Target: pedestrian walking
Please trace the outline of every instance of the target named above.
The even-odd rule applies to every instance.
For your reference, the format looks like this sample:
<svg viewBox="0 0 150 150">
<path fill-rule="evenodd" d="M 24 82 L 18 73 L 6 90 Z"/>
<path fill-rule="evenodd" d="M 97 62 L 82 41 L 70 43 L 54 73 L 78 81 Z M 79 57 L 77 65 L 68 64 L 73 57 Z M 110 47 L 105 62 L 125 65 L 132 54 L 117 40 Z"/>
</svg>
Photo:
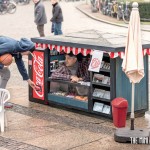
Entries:
<svg viewBox="0 0 150 150">
<path fill-rule="evenodd" d="M 37 26 L 37 29 L 39 33 L 40 37 L 44 37 L 45 36 L 44 31 L 44 24 L 48 23 L 47 22 L 47 19 L 44 5 L 43 4 L 41 1 L 42 0 L 33 0 L 34 4 L 35 2 L 34 13 L 34 18 L 35 16 L 34 21 Z"/>
<path fill-rule="evenodd" d="M 24 81 L 25 80 L 26 80 L 30 86 L 34 89 L 36 88 L 36 86 L 33 81 L 30 80 L 26 69 L 23 61 L 22 58 L 23 55 L 27 55 L 31 53 L 35 48 L 34 43 L 31 41 L 25 38 L 21 38 L 20 41 L 18 41 L 14 39 L 8 37 L 2 36 L 0 36 L 0 56 L 7 53 L 12 55 L 14 57 L 15 61 L 15 62 L 20 73 Z M 4 65 L 0 63 L 0 88 L 4 88 L 5 90 L 8 81 L 10 78 L 10 74 L 11 74 L 8 66 L 4 66 Z M 9 105 L 8 107 L 11 107 L 11 104 L 8 104 Z M 6 107 L 7 107 L 7 103 L 6 102 Z"/>
<path fill-rule="evenodd" d="M 50 20 L 52 23 L 52 31 L 51 29 L 52 33 L 54 30 L 54 35 L 60 35 L 64 33 L 62 33 L 62 29 L 63 15 L 62 10 L 59 4 L 58 5 L 58 0 L 51 0 L 52 6 L 53 6 L 52 13 L 53 16 L 52 17 Z"/>
</svg>

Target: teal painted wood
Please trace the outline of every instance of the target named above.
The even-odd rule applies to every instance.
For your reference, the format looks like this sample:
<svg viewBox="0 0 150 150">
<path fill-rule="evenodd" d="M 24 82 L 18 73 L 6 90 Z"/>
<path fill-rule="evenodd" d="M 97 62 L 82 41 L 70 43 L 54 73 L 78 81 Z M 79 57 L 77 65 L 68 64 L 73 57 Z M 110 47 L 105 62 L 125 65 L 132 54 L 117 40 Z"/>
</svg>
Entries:
<svg viewBox="0 0 150 150">
<path fill-rule="evenodd" d="M 48 98 L 49 102 L 53 101 L 54 102 L 61 104 L 69 105 L 71 108 L 71 106 L 83 109 L 86 109 L 87 111 L 88 107 L 88 102 L 86 102 L 78 100 L 72 98 L 68 98 L 64 96 L 60 96 L 51 94 L 48 94 Z"/>
<path fill-rule="evenodd" d="M 122 70 L 122 59 L 118 58 L 116 58 L 116 97 L 122 97 L 128 100 L 129 107 L 128 108 L 128 112 L 131 112 L 131 101 L 132 85 L 129 81 L 129 80 L 125 74 Z M 144 66 L 145 76 L 141 81 L 140 83 L 135 84 L 135 111 L 142 110 L 147 110 L 148 108 L 148 58 L 146 55 L 144 58 Z"/>
<path fill-rule="evenodd" d="M 57 60 L 61 61 L 59 60 L 65 60 L 65 55 L 51 55 L 50 57 L 50 61 Z"/>
</svg>

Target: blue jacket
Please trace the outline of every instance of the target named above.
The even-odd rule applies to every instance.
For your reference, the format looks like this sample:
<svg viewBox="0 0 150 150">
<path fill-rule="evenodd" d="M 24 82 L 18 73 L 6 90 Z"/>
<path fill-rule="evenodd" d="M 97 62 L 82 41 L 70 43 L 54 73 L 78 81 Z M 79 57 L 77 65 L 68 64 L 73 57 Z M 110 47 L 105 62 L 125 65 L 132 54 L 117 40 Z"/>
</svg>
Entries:
<svg viewBox="0 0 150 150">
<path fill-rule="evenodd" d="M 8 37 L 2 36 L 0 36 L 0 56 L 7 53 L 11 54 L 15 59 L 16 64 L 19 71 L 23 78 L 23 80 L 28 80 L 29 78 L 28 74 L 23 61 L 22 58 L 21 52 L 30 51 L 32 51 L 34 48 L 34 43 L 31 41 L 25 38 L 21 38 L 20 41 L 18 41 L 14 39 Z M 1 70 L 4 66 L 4 65 L 0 63 L 0 68 Z"/>
</svg>

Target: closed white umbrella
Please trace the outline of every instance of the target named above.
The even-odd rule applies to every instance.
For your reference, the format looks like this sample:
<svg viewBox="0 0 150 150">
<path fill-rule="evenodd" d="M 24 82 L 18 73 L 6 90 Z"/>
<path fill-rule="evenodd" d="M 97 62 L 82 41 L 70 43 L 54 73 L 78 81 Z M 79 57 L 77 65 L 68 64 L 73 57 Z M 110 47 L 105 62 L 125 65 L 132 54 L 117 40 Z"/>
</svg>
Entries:
<svg viewBox="0 0 150 150">
<path fill-rule="evenodd" d="M 142 49 L 141 36 L 140 19 L 138 8 L 138 3 L 134 1 L 129 23 L 127 40 L 125 50 L 125 56 L 122 64 L 123 70 L 129 79 L 132 84 L 132 92 L 131 109 L 131 130 L 134 130 L 134 91 L 135 83 L 139 83 L 144 76 L 144 67 Z"/>
</svg>

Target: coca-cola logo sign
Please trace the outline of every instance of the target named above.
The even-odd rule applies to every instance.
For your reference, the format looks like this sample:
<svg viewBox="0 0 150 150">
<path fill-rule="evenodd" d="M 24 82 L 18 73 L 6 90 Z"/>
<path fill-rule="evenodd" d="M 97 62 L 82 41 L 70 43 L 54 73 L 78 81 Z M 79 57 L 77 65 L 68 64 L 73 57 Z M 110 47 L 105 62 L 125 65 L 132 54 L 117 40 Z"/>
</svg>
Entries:
<svg viewBox="0 0 150 150">
<path fill-rule="evenodd" d="M 33 60 L 33 81 L 36 85 L 37 89 L 35 90 L 33 90 L 33 97 L 39 99 L 44 100 L 44 53 L 39 51 L 35 51 L 33 54 L 34 56 L 32 62 Z"/>
</svg>

